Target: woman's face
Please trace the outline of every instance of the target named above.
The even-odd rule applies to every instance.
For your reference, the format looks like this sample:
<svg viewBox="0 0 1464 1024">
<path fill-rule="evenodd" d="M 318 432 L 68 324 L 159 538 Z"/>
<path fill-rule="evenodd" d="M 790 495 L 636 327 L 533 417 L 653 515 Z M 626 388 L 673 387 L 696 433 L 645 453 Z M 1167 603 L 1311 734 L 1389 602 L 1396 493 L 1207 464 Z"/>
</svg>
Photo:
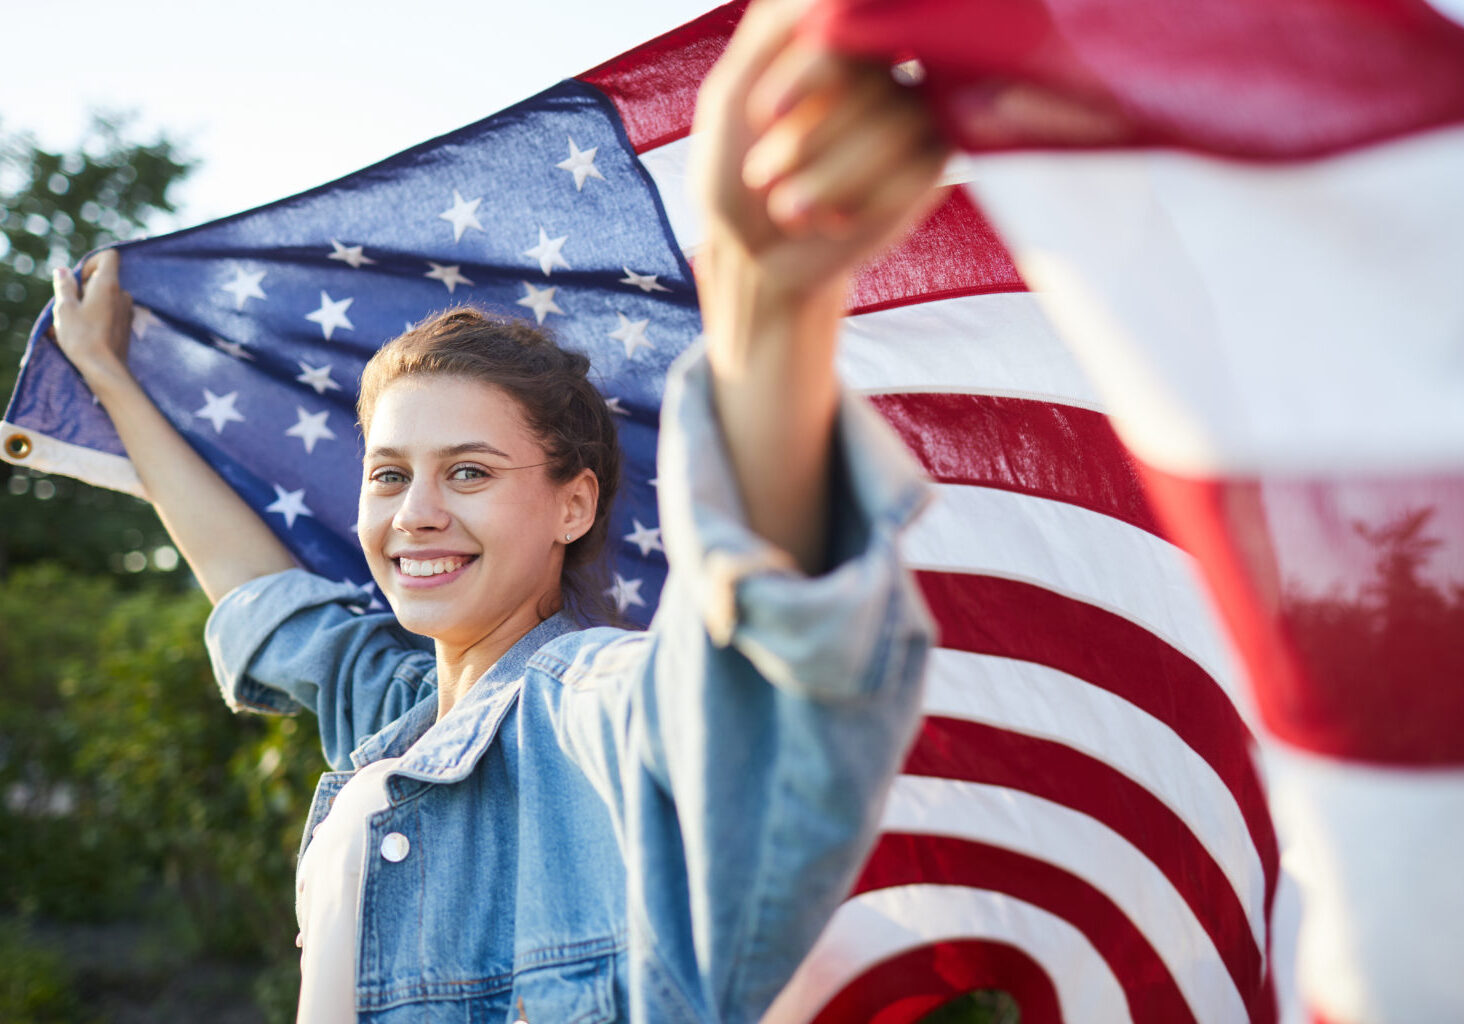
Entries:
<svg viewBox="0 0 1464 1024">
<path fill-rule="evenodd" d="M 537 625 L 542 610 L 556 607 L 566 532 L 578 537 L 591 525 L 584 517 L 582 479 L 556 485 L 546 473 L 544 450 L 525 424 L 518 402 L 495 387 L 470 379 L 428 376 L 403 378 L 389 385 L 378 398 L 367 431 L 358 524 L 359 538 L 376 582 L 404 627 L 461 650 L 501 630 Z"/>
</svg>

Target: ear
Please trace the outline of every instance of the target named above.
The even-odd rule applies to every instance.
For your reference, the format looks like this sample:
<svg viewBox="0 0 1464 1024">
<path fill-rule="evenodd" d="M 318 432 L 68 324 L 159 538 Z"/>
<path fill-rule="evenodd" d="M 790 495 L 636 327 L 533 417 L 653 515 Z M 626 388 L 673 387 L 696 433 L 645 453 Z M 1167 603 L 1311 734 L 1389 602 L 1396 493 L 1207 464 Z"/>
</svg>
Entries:
<svg viewBox="0 0 1464 1024">
<path fill-rule="evenodd" d="M 598 478 L 591 469 L 585 468 L 573 478 L 561 486 L 561 499 L 562 517 L 560 537 L 567 535 L 573 540 L 577 540 L 590 530 L 594 524 L 599 492 Z"/>
</svg>

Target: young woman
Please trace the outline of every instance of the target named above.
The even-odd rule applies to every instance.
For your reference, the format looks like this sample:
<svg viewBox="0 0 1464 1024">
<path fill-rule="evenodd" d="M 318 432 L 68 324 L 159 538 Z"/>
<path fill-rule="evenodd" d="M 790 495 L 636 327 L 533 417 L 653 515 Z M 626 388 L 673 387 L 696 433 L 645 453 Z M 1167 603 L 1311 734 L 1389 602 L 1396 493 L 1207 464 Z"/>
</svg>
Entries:
<svg viewBox="0 0 1464 1024">
<path fill-rule="evenodd" d="M 880 801 L 914 728 L 928 628 L 916 593 L 896 562 L 895 533 L 920 505 L 921 488 L 895 444 L 865 409 L 840 396 L 831 363 L 843 292 L 854 266 L 920 211 L 943 156 L 919 113 L 879 70 L 808 56 L 790 41 L 792 16 L 785 5 L 754 5 L 701 95 L 699 185 L 708 238 L 697 260 L 707 342 L 680 360 L 667 386 L 659 466 L 663 529 L 672 570 L 651 631 L 579 628 L 580 573 L 602 546 L 619 467 L 612 418 L 586 379 L 587 363 L 529 327 L 458 309 L 421 325 L 379 351 L 364 372 L 359 410 L 366 443 L 358 529 L 363 550 L 393 616 L 357 614 L 355 589 L 299 571 L 271 532 L 170 428 L 126 369 L 130 301 L 118 284 L 118 257 L 104 252 L 89 265 L 83 291 L 66 271 L 57 273 L 56 339 L 110 414 L 154 503 L 215 606 L 206 636 L 224 694 L 234 708 L 315 712 L 332 771 L 321 780 L 302 844 L 298 889 L 304 1021 L 671 1021 L 759 1019 L 844 894 L 872 838 Z M 432 638 L 428 652 L 405 631 Z"/>
</svg>

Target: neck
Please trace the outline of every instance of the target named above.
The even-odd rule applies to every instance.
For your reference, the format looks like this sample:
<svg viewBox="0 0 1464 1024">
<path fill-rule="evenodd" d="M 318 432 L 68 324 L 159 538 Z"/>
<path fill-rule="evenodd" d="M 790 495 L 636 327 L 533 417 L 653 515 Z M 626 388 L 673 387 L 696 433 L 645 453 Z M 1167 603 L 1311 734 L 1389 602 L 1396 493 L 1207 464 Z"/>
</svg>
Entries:
<svg viewBox="0 0 1464 1024">
<path fill-rule="evenodd" d="M 436 641 L 438 692 L 438 720 L 444 717 L 484 674 L 525 635 L 558 610 L 557 604 L 546 609 L 536 606 L 528 606 L 499 623 L 475 641 L 466 645 L 454 645 L 442 639 Z"/>
</svg>

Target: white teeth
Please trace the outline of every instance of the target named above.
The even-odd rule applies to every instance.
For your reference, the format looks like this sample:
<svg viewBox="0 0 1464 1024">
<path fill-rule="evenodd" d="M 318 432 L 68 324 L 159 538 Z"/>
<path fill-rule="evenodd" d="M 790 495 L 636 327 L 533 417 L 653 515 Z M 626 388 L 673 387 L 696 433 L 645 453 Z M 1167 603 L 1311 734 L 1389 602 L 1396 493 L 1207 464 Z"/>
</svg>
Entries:
<svg viewBox="0 0 1464 1024">
<path fill-rule="evenodd" d="M 416 577 L 427 577 L 455 571 L 466 564 L 467 559 L 460 557 L 454 556 L 430 561 L 423 561 L 411 559 L 404 557 L 398 559 L 398 563 L 403 574 Z"/>
</svg>

